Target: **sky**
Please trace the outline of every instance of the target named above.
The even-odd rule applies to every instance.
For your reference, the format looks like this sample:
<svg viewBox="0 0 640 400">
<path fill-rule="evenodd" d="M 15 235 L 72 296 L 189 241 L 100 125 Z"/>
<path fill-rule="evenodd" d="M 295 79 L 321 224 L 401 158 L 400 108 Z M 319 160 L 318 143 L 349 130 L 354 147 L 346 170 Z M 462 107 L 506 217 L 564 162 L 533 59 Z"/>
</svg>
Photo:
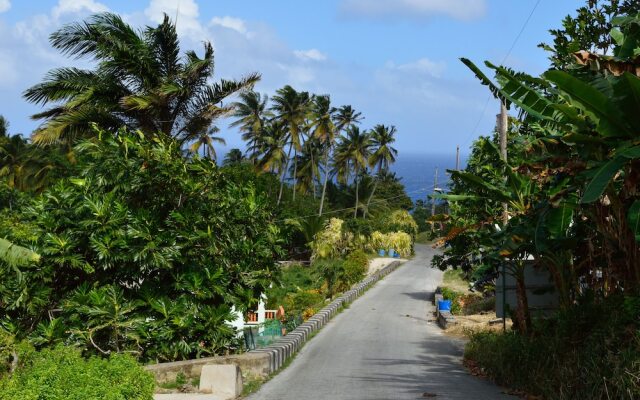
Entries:
<svg viewBox="0 0 640 400">
<path fill-rule="evenodd" d="M 488 91 L 458 59 L 465 56 L 477 63 L 487 60 L 533 74 L 540 74 L 548 67 L 547 54 L 536 45 L 551 40 L 547 30 L 560 27 L 562 19 L 583 4 L 584 0 L 540 0 L 529 22 L 524 25 L 538 0 L 326 0 L 319 1 L 263 0 L 0 0 L 0 114 L 10 121 L 10 132 L 28 135 L 40 124 L 29 117 L 42 109 L 23 100 L 22 91 L 41 81 L 49 69 L 66 66 L 91 67 L 90 61 L 67 58 L 50 47 L 47 36 L 65 24 L 84 19 L 95 13 L 109 11 L 122 15 L 128 23 L 138 27 L 157 24 L 165 13 L 177 21 L 182 50 L 195 50 L 202 54 L 202 41 L 212 41 L 216 52 L 216 70 L 214 79 L 234 79 L 255 71 L 263 76 L 256 90 L 270 95 L 284 85 L 318 94 L 329 94 L 334 106 L 350 104 L 365 116 L 362 127 L 367 129 L 376 124 L 395 125 L 398 129 L 396 147 L 401 153 L 416 154 L 454 153 L 458 144 L 464 154 L 476 136 L 492 132 L 499 106 L 490 96 Z M 223 122 L 220 127 L 229 147 L 243 147 L 239 133 Z M 508 53 L 523 25 L 525 29 L 507 58 Z"/>
</svg>

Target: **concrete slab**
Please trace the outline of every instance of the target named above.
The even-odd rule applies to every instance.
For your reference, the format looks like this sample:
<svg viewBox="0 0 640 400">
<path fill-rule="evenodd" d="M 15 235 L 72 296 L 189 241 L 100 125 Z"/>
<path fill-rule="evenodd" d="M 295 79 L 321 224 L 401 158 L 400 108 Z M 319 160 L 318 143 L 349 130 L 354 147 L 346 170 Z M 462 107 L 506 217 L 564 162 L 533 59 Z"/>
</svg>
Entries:
<svg viewBox="0 0 640 400">
<path fill-rule="evenodd" d="M 242 393 L 243 385 L 241 372 L 239 367 L 235 365 L 204 365 L 202 369 L 200 380 L 200 391 L 204 393 L 210 393 L 216 396 L 222 400 L 229 400 L 234 399 Z"/>
</svg>

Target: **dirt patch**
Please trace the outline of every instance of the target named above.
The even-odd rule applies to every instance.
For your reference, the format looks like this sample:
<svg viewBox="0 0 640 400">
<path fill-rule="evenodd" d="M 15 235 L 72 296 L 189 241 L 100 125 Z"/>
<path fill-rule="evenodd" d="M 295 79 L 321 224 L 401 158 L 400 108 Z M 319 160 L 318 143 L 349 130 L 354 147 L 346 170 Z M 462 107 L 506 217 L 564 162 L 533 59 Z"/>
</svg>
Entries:
<svg viewBox="0 0 640 400">
<path fill-rule="evenodd" d="M 501 331 L 503 328 L 502 319 L 497 319 L 495 313 L 489 312 L 490 313 L 485 313 L 469 315 L 455 315 L 456 324 L 451 325 L 444 331 L 447 335 L 459 338 L 466 338 L 471 332 L 488 331 Z M 511 319 L 507 318 L 506 324 L 508 331 L 512 325 Z"/>
</svg>

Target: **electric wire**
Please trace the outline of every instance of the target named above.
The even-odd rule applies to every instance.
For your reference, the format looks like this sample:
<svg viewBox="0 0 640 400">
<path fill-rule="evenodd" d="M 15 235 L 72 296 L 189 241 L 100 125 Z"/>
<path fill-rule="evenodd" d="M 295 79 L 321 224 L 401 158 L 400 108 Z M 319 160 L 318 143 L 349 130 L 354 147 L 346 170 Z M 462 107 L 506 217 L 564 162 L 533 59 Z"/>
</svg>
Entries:
<svg viewBox="0 0 640 400">
<path fill-rule="evenodd" d="M 540 4 L 542 0 L 537 0 L 537 1 L 526 19 L 519 32 L 516 36 L 512 44 L 507 53 L 504 57 L 500 65 L 503 65 L 511 54 L 532 18 Z M 467 145 L 470 139 L 475 136 L 487 110 L 489 104 L 492 96 L 490 93 L 487 98 L 481 113 L 473 129 L 469 135 L 468 135 L 463 143 L 463 147 Z"/>
</svg>

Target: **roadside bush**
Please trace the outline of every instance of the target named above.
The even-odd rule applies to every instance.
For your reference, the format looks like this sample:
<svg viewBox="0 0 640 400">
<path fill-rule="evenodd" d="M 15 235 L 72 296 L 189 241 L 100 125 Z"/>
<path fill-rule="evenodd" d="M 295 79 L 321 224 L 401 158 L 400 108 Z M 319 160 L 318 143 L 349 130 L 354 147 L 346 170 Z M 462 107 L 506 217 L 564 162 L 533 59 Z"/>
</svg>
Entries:
<svg viewBox="0 0 640 400">
<path fill-rule="evenodd" d="M 408 211 L 404 210 L 395 210 L 384 219 L 384 230 L 387 232 L 403 232 L 408 234 L 414 239 L 418 233 L 418 226 L 413 217 Z"/>
<path fill-rule="evenodd" d="M 325 296 L 318 290 L 300 290 L 300 291 L 287 295 L 284 301 L 284 305 L 287 315 L 291 315 L 294 316 L 302 314 L 307 315 L 313 315 L 324 303 Z"/>
<path fill-rule="evenodd" d="M 369 261 L 367 255 L 361 250 L 356 250 L 348 255 L 343 266 L 343 270 L 338 279 L 339 281 L 339 291 L 349 290 L 352 286 L 362 280 L 365 276 L 367 272 Z"/>
<path fill-rule="evenodd" d="M 331 218 L 325 225 L 324 229 L 316 234 L 315 239 L 310 245 L 313 253 L 312 259 L 321 259 L 336 258 L 342 256 L 347 250 L 350 242 L 349 238 L 354 235 L 343 233 L 343 227 L 344 221 L 337 218 Z"/>
<path fill-rule="evenodd" d="M 324 280 L 327 288 L 328 296 L 332 298 L 338 291 L 340 284 L 340 279 L 344 272 L 344 261 L 339 259 L 323 259 L 314 261 L 314 268 L 317 268 Z"/>
<path fill-rule="evenodd" d="M 615 296 L 599 304 L 589 301 L 575 306 L 550 319 L 537 322 L 531 335 L 527 336 L 512 332 L 505 333 L 483 332 L 473 334 L 465 350 L 465 359 L 482 368 L 488 376 L 500 384 L 551 400 L 580 399 L 635 399 L 640 397 L 640 298 Z"/>
<path fill-rule="evenodd" d="M 53 400 L 152 400 L 155 385 L 153 377 L 141 368 L 132 357 L 125 355 L 113 355 L 109 359 L 97 358 L 84 359 L 78 349 L 60 346 L 33 354 L 32 358 L 12 375 L 0 381 L 0 400 L 38 400 L 42 399 Z"/>
</svg>

